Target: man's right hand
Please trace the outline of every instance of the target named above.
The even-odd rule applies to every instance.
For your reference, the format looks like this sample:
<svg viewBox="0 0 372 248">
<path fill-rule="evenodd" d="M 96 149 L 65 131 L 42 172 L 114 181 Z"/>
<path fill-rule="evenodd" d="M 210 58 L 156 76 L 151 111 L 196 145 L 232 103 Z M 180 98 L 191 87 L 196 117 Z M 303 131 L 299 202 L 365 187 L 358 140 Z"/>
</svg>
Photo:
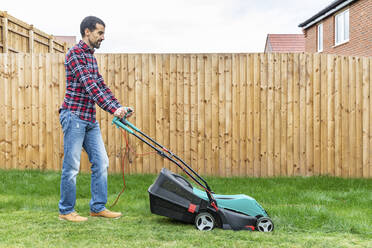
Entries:
<svg viewBox="0 0 372 248">
<path fill-rule="evenodd" d="M 134 112 L 133 108 L 129 107 L 121 107 L 119 108 L 114 112 L 114 116 L 121 118 L 120 119 L 124 117 L 126 115 L 127 118 L 131 116 Z"/>
</svg>

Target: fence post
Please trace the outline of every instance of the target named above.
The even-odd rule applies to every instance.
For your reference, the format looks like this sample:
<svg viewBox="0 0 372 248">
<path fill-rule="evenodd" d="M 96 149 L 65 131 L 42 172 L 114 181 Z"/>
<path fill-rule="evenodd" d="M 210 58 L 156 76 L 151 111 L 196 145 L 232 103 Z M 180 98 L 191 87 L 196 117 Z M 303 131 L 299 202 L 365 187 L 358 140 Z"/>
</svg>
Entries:
<svg viewBox="0 0 372 248">
<path fill-rule="evenodd" d="M 68 51 L 68 47 L 67 42 L 64 42 L 63 47 L 64 45 L 64 49 L 65 55 Z"/>
<path fill-rule="evenodd" d="M 3 34 L 2 32 L 3 40 L 3 53 L 7 53 L 8 51 L 8 23 L 7 12 L 2 12 L 4 13 L 4 17 L 2 19 L 3 26 L 2 30 Z"/>
<path fill-rule="evenodd" d="M 51 36 L 49 38 L 49 53 L 54 53 L 54 47 L 52 46 L 54 46 L 53 42 L 54 44 L 54 38 L 55 37 Z"/>
<path fill-rule="evenodd" d="M 30 25 L 29 36 L 29 53 L 33 53 L 34 51 L 34 36 L 33 25 Z"/>
</svg>

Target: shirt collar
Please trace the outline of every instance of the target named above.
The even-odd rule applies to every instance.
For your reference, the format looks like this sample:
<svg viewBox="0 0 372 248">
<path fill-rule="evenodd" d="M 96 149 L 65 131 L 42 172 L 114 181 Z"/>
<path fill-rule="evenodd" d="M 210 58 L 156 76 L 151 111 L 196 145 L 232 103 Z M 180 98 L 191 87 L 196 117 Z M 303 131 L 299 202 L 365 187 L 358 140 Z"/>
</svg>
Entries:
<svg viewBox="0 0 372 248">
<path fill-rule="evenodd" d="M 94 54 L 95 50 L 91 48 L 82 40 L 80 40 L 79 45 L 85 52 L 89 52 L 90 54 Z"/>
</svg>

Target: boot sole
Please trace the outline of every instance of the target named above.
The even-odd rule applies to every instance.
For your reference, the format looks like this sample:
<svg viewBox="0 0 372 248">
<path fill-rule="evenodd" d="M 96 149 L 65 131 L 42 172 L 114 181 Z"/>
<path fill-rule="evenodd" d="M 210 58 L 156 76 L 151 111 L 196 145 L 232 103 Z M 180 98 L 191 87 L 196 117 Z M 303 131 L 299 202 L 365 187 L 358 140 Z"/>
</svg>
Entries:
<svg viewBox="0 0 372 248">
<path fill-rule="evenodd" d="M 113 217 L 108 217 L 97 215 L 89 215 L 92 217 L 96 217 L 110 219 L 119 219 L 123 216 Z"/>
<path fill-rule="evenodd" d="M 61 221 L 65 221 L 78 223 L 79 222 L 84 222 L 88 220 L 75 221 L 69 220 L 59 217 L 60 222 Z"/>
</svg>

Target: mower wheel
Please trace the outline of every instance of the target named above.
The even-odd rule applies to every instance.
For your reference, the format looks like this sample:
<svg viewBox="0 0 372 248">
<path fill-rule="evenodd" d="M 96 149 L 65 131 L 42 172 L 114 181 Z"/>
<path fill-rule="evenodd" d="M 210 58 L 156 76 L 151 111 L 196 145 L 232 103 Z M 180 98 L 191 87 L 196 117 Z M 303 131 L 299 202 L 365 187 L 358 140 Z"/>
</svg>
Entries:
<svg viewBox="0 0 372 248">
<path fill-rule="evenodd" d="M 257 230 L 261 232 L 272 232 L 274 229 L 274 225 L 271 219 L 267 217 L 260 217 L 257 221 L 256 226 Z"/>
<path fill-rule="evenodd" d="M 195 225 L 198 230 L 203 231 L 208 231 L 212 230 L 215 226 L 216 222 L 214 217 L 210 213 L 206 212 L 201 212 L 196 216 L 195 221 Z"/>
</svg>

